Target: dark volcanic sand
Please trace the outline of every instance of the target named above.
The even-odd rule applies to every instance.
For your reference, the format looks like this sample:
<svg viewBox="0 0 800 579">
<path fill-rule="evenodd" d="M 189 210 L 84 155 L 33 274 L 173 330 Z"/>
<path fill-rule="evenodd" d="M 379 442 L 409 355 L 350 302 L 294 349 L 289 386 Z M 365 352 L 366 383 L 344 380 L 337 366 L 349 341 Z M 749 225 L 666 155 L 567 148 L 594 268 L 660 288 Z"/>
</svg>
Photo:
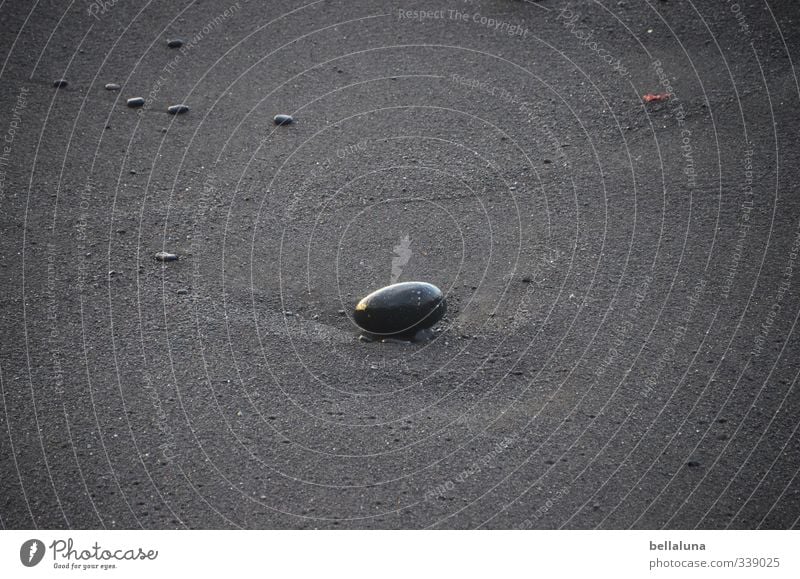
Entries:
<svg viewBox="0 0 800 579">
<path fill-rule="evenodd" d="M 797 317 L 800 312 L 800 206 L 798 145 L 800 4 L 793 0 L 724 2 L 446 1 L 325 0 L 308 3 L 233 2 L 4 3 L 2 13 L 0 88 L 0 229 L 0 524 L 6 528 L 313 528 L 792 528 L 800 515 L 800 406 Z M 395 280 L 432 282 L 447 294 L 448 312 L 432 342 L 361 343 L 350 313 L 358 298 Z M 186 116 L 166 114 L 176 102 L 192 108 Z M 673 98 L 643 103 L 643 94 L 666 92 Z M 275 126 L 275 114 L 291 114 L 295 124 Z M 147 99 L 141 110 L 124 106 L 137 95 Z M 177 261 L 156 261 L 159 250 L 177 254 Z"/>
</svg>

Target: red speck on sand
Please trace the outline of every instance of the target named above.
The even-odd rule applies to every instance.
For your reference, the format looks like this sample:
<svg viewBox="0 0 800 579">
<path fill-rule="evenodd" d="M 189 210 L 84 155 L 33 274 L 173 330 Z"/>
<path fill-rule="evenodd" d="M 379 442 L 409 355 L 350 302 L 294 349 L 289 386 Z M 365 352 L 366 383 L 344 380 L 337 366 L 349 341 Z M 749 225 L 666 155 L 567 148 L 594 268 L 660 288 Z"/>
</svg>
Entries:
<svg viewBox="0 0 800 579">
<path fill-rule="evenodd" d="M 660 93 L 652 94 L 654 93 L 649 93 L 642 96 L 643 100 L 647 103 L 656 101 L 655 102 L 667 100 L 671 97 L 669 93 Z"/>
</svg>

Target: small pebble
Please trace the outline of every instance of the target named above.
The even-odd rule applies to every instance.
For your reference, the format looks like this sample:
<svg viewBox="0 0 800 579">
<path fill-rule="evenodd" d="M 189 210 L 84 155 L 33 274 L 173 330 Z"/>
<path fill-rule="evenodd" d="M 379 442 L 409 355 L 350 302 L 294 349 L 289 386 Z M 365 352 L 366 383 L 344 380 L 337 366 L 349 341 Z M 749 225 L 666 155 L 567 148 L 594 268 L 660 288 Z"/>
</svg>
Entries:
<svg viewBox="0 0 800 579">
<path fill-rule="evenodd" d="M 181 288 L 175 291 L 179 295 L 185 295 L 189 293 L 189 290 L 185 288 Z"/>
<path fill-rule="evenodd" d="M 295 121 L 292 116 L 284 114 L 279 114 L 274 117 L 274 124 L 279 125 L 291 124 Z"/>
<path fill-rule="evenodd" d="M 687 462 L 687 464 L 688 467 L 695 468 L 700 466 L 700 462 L 696 461 L 691 461 Z"/>
<path fill-rule="evenodd" d="M 108 83 L 104 86 L 105 90 L 114 91 L 120 90 L 120 85 L 115 83 Z"/>
<path fill-rule="evenodd" d="M 419 343 L 427 342 L 431 340 L 435 337 L 435 332 L 430 328 L 424 328 L 417 331 L 414 335 L 412 341 Z"/>
<path fill-rule="evenodd" d="M 167 44 L 169 48 L 179 48 L 183 46 L 184 42 L 183 40 L 179 38 L 174 38 L 176 39 L 171 39 L 167 40 Z"/>
<path fill-rule="evenodd" d="M 388 344 L 397 344 L 406 345 L 411 344 L 414 340 L 413 338 L 409 339 L 401 338 L 389 337 L 380 339 L 381 343 Z"/>
<path fill-rule="evenodd" d="M 532 282 L 532 277 L 530 276 L 525 276 L 521 278 L 522 283 L 526 283 L 527 284 Z"/>
<path fill-rule="evenodd" d="M 178 260 L 178 255 L 163 251 L 159 251 L 159 252 L 155 254 L 155 259 L 159 261 L 165 262 Z"/>
<path fill-rule="evenodd" d="M 135 108 L 142 107 L 145 103 L 145 99 L 141 97 L 135 97 L 133 98 L 129 98 L 126 103 L 128 107 Z"/>
<path fill-rule="evenodd" d="M 53 86 L 56 88 L 62 88 L 67 86 L 68 82 L 64 79 L 58 79 L 53 82 Z"/>
<path fill-rule="evenodd" d="M 175 115 L 187 113 L 190 110 L 188 106 L 184 104 L 171 105 L 167 110 L 169 114 Z"/>
</svg>

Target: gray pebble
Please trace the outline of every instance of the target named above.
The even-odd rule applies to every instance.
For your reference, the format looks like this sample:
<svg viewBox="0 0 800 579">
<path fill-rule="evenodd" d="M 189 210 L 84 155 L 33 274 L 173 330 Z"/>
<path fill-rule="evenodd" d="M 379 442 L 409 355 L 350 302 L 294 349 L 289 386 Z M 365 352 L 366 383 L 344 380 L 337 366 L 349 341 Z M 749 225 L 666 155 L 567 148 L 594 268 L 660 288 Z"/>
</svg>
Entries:
<svg viewBox="0 0 800 579">
<path fill-rule="evenodd" d="M 53 86 L 56 88 L 62 88 L 67 86 L 68 82 L 64 79 L 58 79 L 53 82 Z"/>
<path fill-rule="evenodd" d="M 114 91 L 120 90 L 120 85 L 115 83 L 108 83 L 104 86 L 105 90 Z"/>
<path fill-rule="evenodd" d="M 380 341 L 385 344 L 396 344 L 407 345 L 412 343 L 412 340 L 408 339 L 398 338 L 386 337 L 388 338 L 382 338 Z"/>
<path fill-rule="evenodd" d="M 174 261 L 178 260 L 178 255 L 163 251 L 160 251 L 155 254 L 155 259 L 163 262 Z"/>
<path fill-rule="evenodd" d="M 135 108 L 142 107 L 145 103 L 145 99 L 141 97 L 135 97 L 133 98 L 129 98 L 126 103 L 128 107 Z"/>
<path fill-rule="evenodd" d="M 423 328 L 415 333 L 412 341 L 419 343 L 426 342 L 432 340 L 435 336 L 434 331 L 429 328 Z"/>
<path fill-rule="evenodd" d="M 174 115 L 187 113 L 190 110 L 188 106 L 183 104 L 171 105 L 168 109 L 167 108 L 168 113 Z"/>
<path fill-rule="evenodd" d="M 277 125 L 286 125 L 291 124 L 295 121 L 292 116 L 284 114 L 279 114 L 274 117 L 274 123 Z"/>
<path fill-rule="evenodd" d="M 179 48 L 183 46 L 184 42 L 185 41 L 179 38 L 174 38 L 176 39 L 171 39 L 167 40 L 167 44 L 169 48 Z"/>
</svg>

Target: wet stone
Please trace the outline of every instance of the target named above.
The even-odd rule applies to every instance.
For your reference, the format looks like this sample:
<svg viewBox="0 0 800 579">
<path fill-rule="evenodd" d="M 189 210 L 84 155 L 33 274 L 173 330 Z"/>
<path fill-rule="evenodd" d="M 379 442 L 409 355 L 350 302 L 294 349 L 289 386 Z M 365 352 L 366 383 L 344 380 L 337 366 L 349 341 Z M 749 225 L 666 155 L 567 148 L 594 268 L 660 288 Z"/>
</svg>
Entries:
<svg viewBox="0 0 800 579">
<path fill-rule="evenodd" d="M 69 82 L 64 79 L 58 79 L 53 82 L 53 86 L 56 88 L 62 88 L 67 86 Z"/>
<path fill-rule="evenodd" d="M 167 110 L 169 114 L 175 115 L 187 113 L 190 110 L 188 106 L 184 104 L 171 105 Z"/>
<path fill-rule="evenodd" d="M 142 107 L 145 103 L 145 99 L 141 97 L 135 97 L 133 98 L 129 98 L 126 103 L 128 107 L 135 108 Z"/>
<path fill-rule="evenodd" d="M 184 42 L 184 40 L 179 38 L 175 38 L 173 39 L 169 39 L 167 40 L 167 44 L 169 48 L 179 48 L 183 46 Z"/>
<path fill-rule="evenodd" d="M 167 262 L 174 261 L 178 260 L 178 256 L 175 254 L 163 251 L 159 251 L 154 256 L 157 261 Z"/>
<path fill-rule="evenodd" d="M 442 319 L 446 312 L 446 301 L 440 289 L 431 284 L 423 282 L 404 282 L 391 285 L 378 290 L 363 298 L 356 306 L 353 317 L 356 324 L 368 333 L 378 336 L 409 336 L 408 340 L 413 340 L 416 334 L 421 330 L 429 328 Z"/>
<path fill-rule="evenodd" d="M 291 124 L 295 121 L 292 116 L 284 114 L 279 114 L 274 117 L 274 123 L 277 125 L 286 125 Z"/>
<path fill-rule="evenodd" d="M 120 90 L 120 85 L 115 83 L 108 83 L 104 86 L 105 90 L 114 91 Z"/>
</svg>

